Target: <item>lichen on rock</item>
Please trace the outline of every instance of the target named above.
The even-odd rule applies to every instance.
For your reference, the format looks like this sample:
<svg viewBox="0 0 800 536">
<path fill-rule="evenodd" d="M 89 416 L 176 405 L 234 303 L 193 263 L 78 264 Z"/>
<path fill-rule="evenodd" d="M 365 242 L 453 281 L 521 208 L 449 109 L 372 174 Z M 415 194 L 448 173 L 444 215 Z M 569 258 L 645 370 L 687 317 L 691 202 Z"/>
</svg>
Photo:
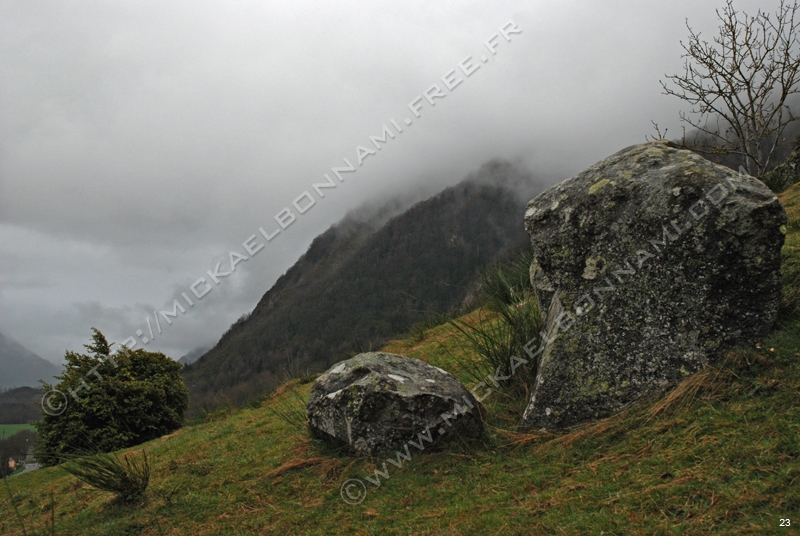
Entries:
<svg viewBox="0 0 800 536">
<path fill-rule="evenodd" d="M 362 353 L 333 366 L 315 381 L 307 406 L 307 414 L 311 430 L 318 436 L 335 439 L 362 454 L 373 455 L 387 454 L 402 448 L 406 442 L 416 441 L 423 448 L 429 444 L 440 443 L 457 436 L 479 437 L 483 430 L 480 402 L 450 373 L 419 360 L 398 355 L 380 352 Z"/>
<path fill-rule="evenodd" d="M 659 141 L 628 147 L 541 194 L 529 203 L 524 221 L 535 253 L 530 277 L 547 330 L 532 394 L 522 420 L 524 426 L 555 430 L 614 414 L 636 399 L 666 390 L 736 345 L 755 342 L 767 334 L 775 322 L 781 292 L 780 257 L 786 215 L 777 197 L 759 180 L 712 163 L 667 141 Z"/>
</svg>

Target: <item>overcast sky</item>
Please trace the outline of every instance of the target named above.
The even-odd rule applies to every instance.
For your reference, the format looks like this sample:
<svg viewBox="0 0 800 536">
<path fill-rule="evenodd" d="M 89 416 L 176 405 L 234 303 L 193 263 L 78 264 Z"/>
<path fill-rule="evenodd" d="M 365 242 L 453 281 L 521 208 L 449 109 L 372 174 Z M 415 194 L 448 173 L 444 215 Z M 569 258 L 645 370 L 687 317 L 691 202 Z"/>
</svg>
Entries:
<svg viewBox="0 0 800 536">
<path fill-rule="evenodd" d="M 680 40 L 686 38 L 685 18 L 709 37 L 717 31 L 714 10 L 722 1 L 445 1 L 271 2 L 53 1 L 3 0 L 0 11 L 0 331 L 47 359 L 59 363 L 66 349 L 81 350 L 94 325 L 117 343 L 153 328 L 156 338 L 146 346 L 177 357 L 198 346 L 213 344 L 230 324 L 249 310 L 318 235 L 352 209 L 393 195 L 435 191 L 453 184 L 494 156 L 513 160 L 548 182 L 564 179 L 625 146 L 644 141 L 653 120 L 677 134 L 680 101 L 662 95 L 658 80 L 682 68 Z M 167 322 L 160 315 L 161 335 L 152 313 L 172 307 L 177 297 L 186 311 Z M 288 206 L 297 219 L 283 230 L 273 216 Z M 385 124 L 394 135 L 376 149 L 369 136 L 381 136 Z M 357 169 L 337 179 L 330 168 L 345 165 L 345 158 Z M 241 244 L 256 233 L 250 246 L 266 243 L 251 259 Z M 206 271 L 229 272 L 233 260 L 235 271 L 215 284 Z M 316 192 L 311 184 L 325 182 L 326 172 L 337 186 Z M 739 0 L 745 10 L 774 6 Z M 267 244 L 258 229 L 271 233 L 281 229 Z M 302 216 L 292 204 L 306 190 L 310 195 L 299 200 Z"/>
</svg>

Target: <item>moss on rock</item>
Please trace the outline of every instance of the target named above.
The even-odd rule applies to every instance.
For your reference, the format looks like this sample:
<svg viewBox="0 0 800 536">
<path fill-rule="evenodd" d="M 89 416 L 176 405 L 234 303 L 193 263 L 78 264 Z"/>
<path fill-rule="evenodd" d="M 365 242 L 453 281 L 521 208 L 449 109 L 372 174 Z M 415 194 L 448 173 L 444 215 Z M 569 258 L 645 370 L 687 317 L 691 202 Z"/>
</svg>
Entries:
<svg viewBox="0 0 800 536">
<path fill-rule="evenodd" d="M 534 250 L 533 282 L 551 342 L 541 350 L 538 375 L 522 425 L 553 430 L 611 415 L 642 396 L 663 391 L 737 344 L 759 341 L 773 327 L 781 297 L 780 254 L 787 217 L 780 202 L 760 181 L 715 164 L 662 140 L 627 148 L 546 191 L 528 204 L 525 222 Z"/>
</svg>

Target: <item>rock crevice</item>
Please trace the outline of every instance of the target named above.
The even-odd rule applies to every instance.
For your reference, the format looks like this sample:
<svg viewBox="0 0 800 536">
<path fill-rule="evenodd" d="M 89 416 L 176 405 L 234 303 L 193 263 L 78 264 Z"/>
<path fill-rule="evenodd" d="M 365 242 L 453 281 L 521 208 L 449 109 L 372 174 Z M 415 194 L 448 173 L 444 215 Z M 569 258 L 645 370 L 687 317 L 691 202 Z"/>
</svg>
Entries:
<svg viewBox="0 0 800 536">
<path fill-rule="evenodd" d="M 557 429 L 608 416 L 640 397 L 665 390 L 737 344 L 755 342 L 767 334 L 775 322 L 781 290 L 780 256 L 786 217 L 780 202 L 764 184 L 753 178 L 719 166 L 663 140 L 629 147 L 539 195 L 529 203 L 524 220 L 535 254 L 530 276 L 545 324 L 548 343 L 540 355 L 538 374 L 521 424 L 534 428 Z"/>
<path fill-rule="evenodd" d="M 314 433 L 346 444 L 359 453 L 370 455 L 386 454 L 402 448 L 405 443 L 418 440 L 421 445 L 420 434 L 431 438 L 429 443 L 437 443 L 457 436 L 478 437 L 483 429 L 480 404 L 455 377 L 443 370 L 416 359 L 382 352 L 363 353 L 337 364 L 320 376 L 312 387 L 307 409 L 309 424 Z"/>
</svg>

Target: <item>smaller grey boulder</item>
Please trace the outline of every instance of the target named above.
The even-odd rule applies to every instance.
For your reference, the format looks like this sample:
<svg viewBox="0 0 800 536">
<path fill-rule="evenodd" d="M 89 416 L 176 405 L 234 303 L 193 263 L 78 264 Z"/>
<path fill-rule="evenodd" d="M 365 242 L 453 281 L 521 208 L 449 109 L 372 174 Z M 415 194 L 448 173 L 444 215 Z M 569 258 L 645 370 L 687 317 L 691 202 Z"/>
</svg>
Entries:
<svg viewBox="0 0 800 536">
<path fill-rule="evenodd" d="M 474 438 L 480 436 L 483 430 L 480 405 L 464 386 L 450 373 L 419 360 L 389 353 L 371 352 L 361 354 L 335 365 L 318 378 L 312 387 L 307 409 L 309 424 L 315 434 L 343 442 L 359 453 L 370 455 L 389 454 L 409 444 L 421 450 L 428 446 L 460 435 Z"/>
</svg>

